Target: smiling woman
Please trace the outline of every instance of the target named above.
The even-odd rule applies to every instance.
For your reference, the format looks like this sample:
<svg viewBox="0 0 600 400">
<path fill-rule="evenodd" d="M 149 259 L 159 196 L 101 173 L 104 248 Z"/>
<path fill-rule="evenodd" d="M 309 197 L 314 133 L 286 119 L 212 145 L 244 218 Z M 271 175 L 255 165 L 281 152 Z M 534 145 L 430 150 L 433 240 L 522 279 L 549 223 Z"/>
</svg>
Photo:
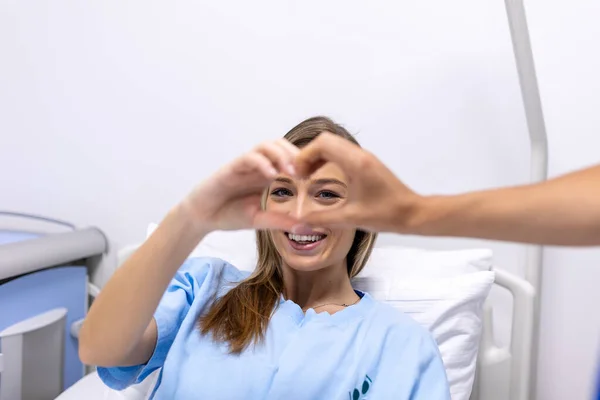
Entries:
<svg viewBox="0 0 600 400">
<path fill-rule="evenodd" d="M 304 309 L 320 305 L 319 311 L 334 313 L 345 307 L 341 304 L 354 304 L 359 300 L 349 280 L 361 271 L 370 254 L 377 234 L 349 229 L 338 229 L 320 227 L 294 234 L 280 230 L 257 231 L 258 255 L 259 260 L 256 270 L 250 278 L 242 282 L 216 303 L 206 315 L 200 319 L 203 334 L 211 332 L 219 339 L 230 344 L 231 351 L 237 354 L 253 341 L 262 340 L 268 325 L 269 318 L 280 297 L 292 299 Z M 346 200 L 349 180 L 337 165 L 329 163 L 324 165 L 308 179 L 297 179 L 287 173 L 278 175 L 264 193 L 262 204 L 265 209 L 290 215 L 300 219 L 304 213 L 326 209 Z M 359 145 L 355 138 L 344 128 L 325 117 L 315 117 L 304 121 L 288 132 L 283 138 L 301 149 L 325 130 Z"/>
<path fill-rule="evenodd" d="M 113 276 L 95 302 L 82 329 L 81 354 L 90 364 L 103 365 L 97 372 L 107 385 L 119 389 L 140 381 L 160 367 L 161 374 L 152 396 L 156 399 L 364 399 L 369 398 L 426 400 L 448 400 L 449 392 L 445 371 L 436 343 L 425 329 L 394 308 L 377 302 L 367 293 L 352 289 L 351 279 L 363 269 L 374 245 L 376 234 L 352 228 L 319 226 L 299 231 L 297 225 L 306 213 L 330 210 L 345 203 L 351 189 L 351 181 L 336 164 L 324 163 L 310 178 L 298 179 L 291 166 L 299 149 L 327 131 L 358 144 L 345 129 L 323 116 L 303 121 L 284 136 L 284 140 L 264 144 L 221 170 L 200 186 L 162 222 L 150 238 Z M 202 237 L 214 229 L 243 229 L 250 227 L 257 229 L 258 263 L 251 275 L 221 260 L 209 258 L 191 258 L 181 264 Z"/>
</svg>

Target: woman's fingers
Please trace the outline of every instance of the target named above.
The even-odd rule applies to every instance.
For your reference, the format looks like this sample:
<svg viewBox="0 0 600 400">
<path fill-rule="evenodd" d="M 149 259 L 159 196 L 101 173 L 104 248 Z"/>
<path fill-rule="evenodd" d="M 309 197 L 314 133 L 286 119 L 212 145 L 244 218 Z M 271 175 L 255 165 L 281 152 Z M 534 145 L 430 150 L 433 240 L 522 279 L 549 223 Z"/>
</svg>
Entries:
<svg viewBox="0 0 600 400">
<path fill-rule="evenodd" d="M 302 224 L 314 227 L 321 227 L 326 226 L 330 228 L 342 228 L 357 227 L 357 222 L 350 213 L 347 204 L 333 209 L 324 211 L 316 211 L 304 215 L 301 220 Z"/>
<path fill-rule="evenodd" d="M 280 213 L 269 211 L 259 210 L 254 216 L 252 224 L 254 229 L 258 229 L 260 230 L 265 229 L 280 230 L 290 232 L 295 231 L 296 227 L 301 226 L 301 222 L 295 218 L 287 214 Z"/>
<path fill-rule="evenodd" d="M 347 174 L 352 175 L 353 172 L 360 169 L 366 154 L 359 146 L 341 137 L 328 132 L 323 132 L 313 141 L 301 150 L 299 152 L 295 159 L 295 166 L 298 176 L 303 177 L 309 176 L 327 162 L 332 162 L 338 164 Z"/>
<path fill-rule="evenodd" d="M 281 147 L 282 148 L 288 153 L 292 160 L 293 160 L 300 151 L 300 149 L 291 143 L 287 140 L 282 138 L 275 141 L 273 143 Z"/>
<path fill-rule="evenodd" d="M 278 172 L 287 173 L 294 176 L 295 172 L 293 165 L 295 157 L 298 153 L 299 149 L 283 139 L 271 142 L 266 142 L 260 145 L 253 151 L 242 157 L 244 169 L 255 169 L 260 171 L 267 178 L 274 178 Z"/>
<path fill-rule="evenodd" d="M 276 142 L 265 142 L 257 147 L 256 152 L 264 155 L 275 165 L 279 171 L 293 175 L 296 173 L 293 167 L 296 152 L 281 141 Z"/>
<path fill-rule="evenodd" d="M 295 176 L 294 161 L 296 156 L 299 152 L 299 149 L 284 139 L 275 141 L 262 143 L 253 151 L 241 157 L 241 161 L 237 166 L 236 170 L 240 172 L 247 172 L 251 170 L 258 170 L 266 177 L 270 179 L 274 178 L 279 173 L 285 173 Z"/>
<path fill-rule="evenodd" d="M 261 209 L 261 204 L 262 193 L 256 193 L 244 197 L 238 206 L 243 210 L 243 214 L 249 217 L 248 218 L 246 223 L 250 225 L 243 228 L 249 228 L 261 230 L 264 229 L 272 229 L 290 231 L 300 224 L 299 220 L 286 213 L 276 212 Z"/>
<path fill-rule="evenodd" d="M 258 152 L 251 152 L 242 157 L 241 164 L 244 171 L 250 171 L 255 170 L 260 171 L 263 176 L 269 179 L 273 179 L 277 175 L 278 171 L 273 163 L 269 158 L 262 154 Z"/>
</svg>

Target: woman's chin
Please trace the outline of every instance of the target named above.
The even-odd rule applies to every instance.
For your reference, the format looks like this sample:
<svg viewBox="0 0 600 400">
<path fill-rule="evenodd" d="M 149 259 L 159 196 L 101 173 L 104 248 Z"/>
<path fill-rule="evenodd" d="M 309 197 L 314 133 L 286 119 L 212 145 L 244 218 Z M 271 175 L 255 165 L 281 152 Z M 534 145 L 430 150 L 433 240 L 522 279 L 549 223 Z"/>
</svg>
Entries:
<svg viewBox="0 0 600 400">
<path fill-rule="evenodd" d="M 303 271 L 307 272 L 319 270 L 324 268 L 328 265 L 319 255 L 307 256 L 290 255 L 283 257 L 284 263 L 290 268 L 297 271 Z"/>
</svg>

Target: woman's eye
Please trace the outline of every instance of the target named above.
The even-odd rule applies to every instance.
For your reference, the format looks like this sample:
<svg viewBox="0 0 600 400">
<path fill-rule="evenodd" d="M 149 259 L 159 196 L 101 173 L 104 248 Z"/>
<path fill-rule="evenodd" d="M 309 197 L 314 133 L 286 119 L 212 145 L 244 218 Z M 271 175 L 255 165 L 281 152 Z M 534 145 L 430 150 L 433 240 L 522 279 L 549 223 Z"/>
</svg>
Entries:
<svg viewBox="0 0 600 400">
<path fill-rule="evenodd" d="M 278 197 L 291 196 L 292 194 L 290 190 L 283 188 L 279 188 L 272 191 L 271 194 L 272 195 L 276 197 Z"/>
<path fill-rule="evenodd" d="M 318 193 L 317 196 L 324 199 L 335 199 L 340 197 L 339 195 L 333 192 L 329 191 L 322 191 Z"/>
</svg>

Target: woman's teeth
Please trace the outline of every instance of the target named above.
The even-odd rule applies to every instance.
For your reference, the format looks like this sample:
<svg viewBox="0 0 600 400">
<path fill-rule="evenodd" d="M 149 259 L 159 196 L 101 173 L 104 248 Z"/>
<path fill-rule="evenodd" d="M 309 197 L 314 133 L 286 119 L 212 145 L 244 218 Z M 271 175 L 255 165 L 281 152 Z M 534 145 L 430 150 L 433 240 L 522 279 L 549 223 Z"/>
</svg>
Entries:
<svg viewBox="0 0 600 400">
<path fill-rule="evenodd" d="M 321 240 L 326 236 L 324 235 L 297 235 L 290 233 L 288 233 L 288 238 L 291 240 L 298 242 L 315 242 Z"/>
</svg>

